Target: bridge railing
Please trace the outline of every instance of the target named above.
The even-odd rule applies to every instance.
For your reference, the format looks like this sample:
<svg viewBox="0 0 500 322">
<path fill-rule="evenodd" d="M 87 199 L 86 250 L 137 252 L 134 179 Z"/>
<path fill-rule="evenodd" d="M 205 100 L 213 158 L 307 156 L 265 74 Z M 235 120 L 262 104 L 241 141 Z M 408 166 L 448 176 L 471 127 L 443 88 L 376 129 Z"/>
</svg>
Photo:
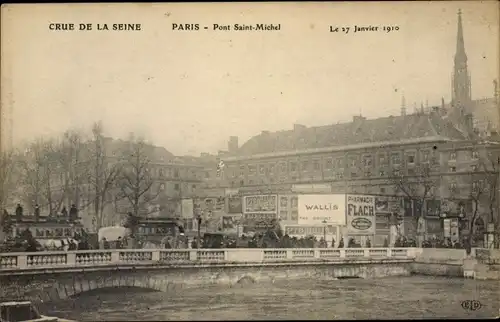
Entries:
<svg viewBox="0 0 500 322">
<path fill-rule="evenodd" d="M 342 261 L 372 259 L 414 259 L 419 253 L 419 248 L 343 248 L 337 249 L 333 248 L 295 249 L 263 249 L 257 248 L 243 249 L 238 248 L 234 249 L 124 249 L 102 250 L 91 250 L 56 252 L 17 253 L 0 253 L 0 270 L 11 270 L 16 269 L 25 270 L 45 268 L 82 267 L 89 267 L 124 264 L 183 263 L 225 263 L 229 262 L 242 263 L 284 261 Z"/>
</svg>

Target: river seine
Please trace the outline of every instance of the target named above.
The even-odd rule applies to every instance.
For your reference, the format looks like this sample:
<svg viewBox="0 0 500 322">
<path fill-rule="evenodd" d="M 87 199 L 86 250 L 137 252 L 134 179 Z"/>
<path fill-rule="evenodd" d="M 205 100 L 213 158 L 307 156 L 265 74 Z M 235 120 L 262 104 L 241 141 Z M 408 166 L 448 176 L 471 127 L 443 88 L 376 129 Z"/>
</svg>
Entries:
<svg viewBox="0 0 500 322">
<path fill-rule="evenodd" d="M 327 281 L 315 280 L 284 281 L 271 284 L 250 284 L 234 286 L 213 285 L 205 287 L 177 290 L 173 294 L 158 292 L 148 292 L 138 289 L 116 289 L 83 294 L 76 298 L 62 302 L 47 304 L 40 308 L 45 314 L 82 321 L 213 320 L 244 320 L 321 319 L 325 320 L 338 319 L 408 319 L 431 318 L 491 318 L 499 315 L 500 305 L 500 283 L 493 281 L 478 281 L 453 278 L 440 278 L 414 276 L 400 278 L 332 280 Z M 480 308 L 464 309 L 461 304 L 469 299 L 482 303 Z"/>
</svg>

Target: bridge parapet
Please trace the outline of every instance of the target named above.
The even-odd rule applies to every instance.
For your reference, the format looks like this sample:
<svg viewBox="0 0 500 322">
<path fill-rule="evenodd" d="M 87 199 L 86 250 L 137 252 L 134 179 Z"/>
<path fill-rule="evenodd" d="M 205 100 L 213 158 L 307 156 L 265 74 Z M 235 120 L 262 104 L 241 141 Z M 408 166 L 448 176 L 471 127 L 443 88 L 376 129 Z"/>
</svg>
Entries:
<svg viewBox="0 0 500 322">
<path fill-rule="evenodd" d="M 343 261 L 369 259 L 377 260 L 388 259 L 414 259 L 418 254 L 418 249 L 410 248 L 346 248 L 282 249 L 243 249 L 238 248 L 234 249 L 132 249 L 92 250 L 57 252 L 15 253 L 0 253 L 0 271 L 27 270 L 50 268 L 65 268 L 90 267 L 125 264 L 186 263 L 223 263 L 227 262 L 240 263 L 250 263 L 278 261 Z"/>
</svg>

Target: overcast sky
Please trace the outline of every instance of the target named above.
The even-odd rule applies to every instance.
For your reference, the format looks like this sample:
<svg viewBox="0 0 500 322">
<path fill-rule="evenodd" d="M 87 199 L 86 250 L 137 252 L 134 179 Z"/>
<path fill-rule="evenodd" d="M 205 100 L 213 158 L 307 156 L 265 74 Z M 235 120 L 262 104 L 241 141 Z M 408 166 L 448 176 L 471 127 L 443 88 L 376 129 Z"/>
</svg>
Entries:
<svg viewBox="0 0 500 322">
<path fill-rule="evenodd" d="M 238 135 L 241 144 L 263 130 L 273 131 L 292 128 L 294 123 L 314 126 L 349 121 L 355 113 L 371 118 L 399 114 L 402 94 L 406 97 L 408 109 L 413 111 L 413 102 L 434 105 L 451 98 L 451 75 L 456 44 L 458 7 L 463 11 L 464 35 L 472 79 L 472 97 L 477 98 L 493 96 L 492 80 L 498 77 L 499 19 L 497 2 L 446 2 L 425 3 L 319 3 L 207 4 L 37 5 L 2 7 L 2 97 L 4 129 L 8 124 L 8 109 L 13 106 L 13 136 L 15 143 L 42 135 L 55 135 L 70 127 L 89 128 L 93 121 L 102 120 L 108 135 L 119 138 L 133 131 L 178 155 L 211 152 L 226 148 L 229 135 Z M 142 31 L 49 31 L 49 22 L 74 23 L 141 23 Z M 213 23 L 224 24 L 281 23 L 281 31 L 268 32 L 230 31 L 211 31 Z M 347 34 L 328 32 L 330 26 L 398 26 L 400 31 Z M 202 27 L 198 32 L 172 31 L 172 23 L 199 23 Z"/>
</svg>

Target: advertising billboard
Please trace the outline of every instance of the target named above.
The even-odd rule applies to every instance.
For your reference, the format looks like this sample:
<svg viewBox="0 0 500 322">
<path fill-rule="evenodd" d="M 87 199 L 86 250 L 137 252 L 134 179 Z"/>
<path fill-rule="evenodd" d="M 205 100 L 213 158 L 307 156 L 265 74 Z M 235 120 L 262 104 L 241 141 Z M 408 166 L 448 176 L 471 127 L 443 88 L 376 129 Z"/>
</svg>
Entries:
<svg viewBox="0 0 500 322">
<path fill-rule="evenodd" d="M 242 222 L 243 226 L 250 230 L 255 229 L 265 229 L 273 226 L 278 216 L 274 213 L 244 213 L 243 216 L 243 220 Z"/>
<path fill-rule="evenodd" d="M 287 225 L 284 230 L 286 234 L 291 237 L 298 236 L 306 237 L 304 236 L 322 236 L 326 234 L 328 236 L 332 235 L 337 236 L 338 232 L 338 227 L 334 226 L 309 226 L 291 225 Z"/>
<path fill-rule="evenodd" d="M 231 214 L 241 214 L 242 212 L 242 198 L 237 196 L 233 196 L 235 197 L 228 197 L 228 213 Z"/>
<path fill-rule="evenodd" d="M 278 197 L 279 201 L 279 205 L 278 209 L 279 219 L 284 221 L 288 221 L 292 222 L 293 221 L 297 222 L 298 218 L 297 214 L 298 214 L 298 195 L 279 195 Z"/>
<path fill-rule="evenodd" d="M 255 195 L 253 196 L 247 196 L 243 197 L 243 213 L 277 213 L 277 195 Z"/>
<path fill-rule="evenodd" d="M 182 218 L 186 219 L 190 219 L 193 218 L 194 214 L 194 207 L 193 200 L 191 199 L 182 199 L 181 203 L 182 217 Z"/>
<path fill-rule="evenodd" d="M 375 196 L 367 195 L 347 195 L 346 213 L 347 219 L 348 235 L 353 236 L 358 236 L 375 235 L 375 223 L 376 219 L 375 212 Z"/>
<path fill-rule="evenodd" d="M 345 207 L 346 195 L 342 194 L 326 194 L 322 195 L 298 195 L 298 225 L 337 225 L 342 226 L 346 224 L 346 209 Z"/>
</svg>

